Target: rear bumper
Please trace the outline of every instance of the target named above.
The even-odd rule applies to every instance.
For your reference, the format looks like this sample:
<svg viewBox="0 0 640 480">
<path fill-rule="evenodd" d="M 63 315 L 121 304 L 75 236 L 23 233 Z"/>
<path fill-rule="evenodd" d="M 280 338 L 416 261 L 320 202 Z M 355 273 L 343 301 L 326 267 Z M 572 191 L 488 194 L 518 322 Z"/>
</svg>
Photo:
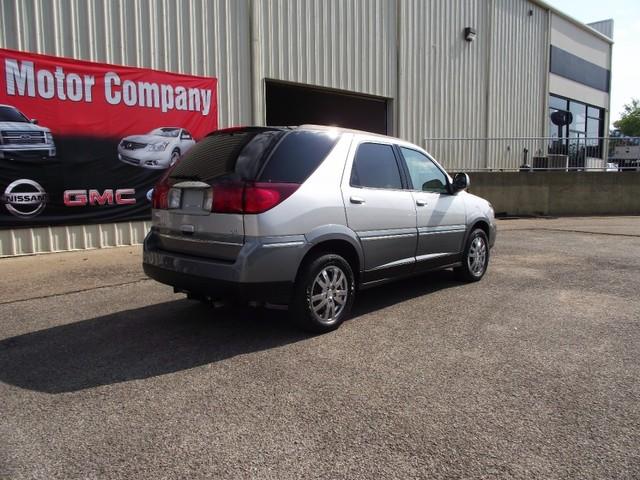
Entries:
<svg viewBox="0 0 640 480">
<path fill-rule="evenodd" d="M 208 277 L 182 273 L 177 271 L 159 267 L 145 262 L 143 268 L 146 275 L 158 282 L 172 286 L 178 290 L 204 296 L 209 296 L 213 300 L 230 300 L 267 302 L 277 304 L 289 304 L 292 292 L 293 283 L 287 282 L 267 282 L 245 283 L 226 281 Z"/>
<path fill-rule="evenodd" d="M 308 247 L 308 243 L 300 241 L 292 242 L 266 243 L 256 240 L 247 240 L 234 261 L 217 260 L 201 256 L 189 255 L 161 249 L 153 232 L 145 238 L 143 254 L 143 267 L 146 274 L 153 279 L 181 290 L 218 299 L 231 298 L 244 301 L 257 301 L 278 304 L 286 304 L 290 301 L 298 267 Z"/>
</svg>

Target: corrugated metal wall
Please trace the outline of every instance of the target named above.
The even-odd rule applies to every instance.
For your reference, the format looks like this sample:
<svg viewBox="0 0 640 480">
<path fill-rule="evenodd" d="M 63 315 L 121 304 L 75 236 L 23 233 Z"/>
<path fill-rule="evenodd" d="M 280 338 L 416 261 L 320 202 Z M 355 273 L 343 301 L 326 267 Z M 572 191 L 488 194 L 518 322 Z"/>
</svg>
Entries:
<svg viewBox="0 0 640 480">
<path fill-rule="evenodd" d="M 546 117 L 544 110 L 546 96 L 545 81 L 548 73 L 546 59 L 548 48 L 547 37 L 548 21 L 547 12 L 536 5 L 518 0 L 494 0 L 491 19 L 492 41 L 489 54 L 489 112 L 487 126 L 487 138 L 504 137 L 544 136 Z"/>
<path fill-rule="evenodd" d="M 250 15 L 248 0 L 23 0 L 0 0 L 0 47 L 94 61 L 142 67 L 174 72 L 218 77 L 219 125 L 225 126 L 251 123 Z M 149 227 L 149 222 L 126 222 L 112 224 L 79 226 L 58 226 L 45 228 L 0 230 L 0 256 L 105 247 L 140 243 Z"/>
<path fill-rule="evenodd" d="M 399 136 L 426 148 L 450 166 L 447 159 L 457 159 L 462 163 L 469 163 L 472 159 L 463 157 L 455 142 L 425 142 L 425 138 L 460 137 L 485 137 L 485 128 L 487 97 L 487 54 L 490 37 L 488 33 L 486 0 L 406 0 L 400 3 L 400 22 L 403 26 L 400 33 L 399 92 Z M 472 27 L 478 32 L 474 42 L 465 42 L 464 37 L 464 27 Z"/>
<path fill-rule="evenodd" d="M 546 109 L 548 68 L 547 62 L 548 46 L 548 12 L 537 5 L 519 0 L 493 0 L 490 20 L 492 35 L 488 60 L 489 66 L 487 127 L 486 138 L 544 137 L 547 126 L 547 113 Z M 484 158 L 478 158 L 475 168 L 515 168 L 522 164 L 524 152 L 509 147 L 505 142 L 489 142 Z M 528 152 L 528 162 L 536 152 Z"/>
<path fill-rule="evenodd" d="M 67 226 L 57 226 L 8 230 L 0 230 L 0 257 L 7 256 L 91 249 L 133 245 L 141 244 L 151 225 L 151 221 L 137 221 L 115 223 Z"/>
<path fill-rule="evenodd" d="M 395 97 L 396 81 L 396 1 L 391 0 L 253 0 L 253 28 L 255 51 L 254 56 L 255 120 L 264 123 L 264 79 L 272 79 L 346 90 L 385 97 Z"/>
<path fill-rule="evenodd" d="M 251 116 L 250 21 L 248 0 L 179 0 L 0 0 L 0 47 L 93 61 L 149 68 L 173 72 L 217 77 L 219 81 L 219 125 L 224 126 L 250 122 Z"/>
<path fill-rule="evenodd" d="M 597 21 L 599 22 L 588 23 L 587 25 L 592 28 L 613 40 L 614 36 L 614 19 L 606 19 L 608 20 Z"/>
<path fill-rule="evenodd" d="M 548 26 L 547 11 L 529 2 L 518 0 L 407 0 L 400 3 L 400 20 L 403 27 L 400 33 L 400 88 L 399 135 L 428 149 L 448 168 L 518 167 L 518 159 L 512 158 L 512 152 L 490 151 L 486 142 L 438 141 L 424 140 L 439 138 L 479 138 L 544 136 L 545 121 L 547 32 Z M 464 41 L 464 27 L 475 28 L 477 35 L 473 42 Z"/>
<path fill-rule="evenodd" d="M 391 98 L 393 133 L 430 149 L 448 168 L 513 166 L 513 159 L 501 152 L 493 152 L 499 160 L 489 164 L 487 147 L 481 142 L 470 151 L 445 142 L 430 145 L 425 139 L 439 137 L 544 136 L 548 11 L 526 0 L 107 0 L 0 0 L 0 47 L 219 78 L 219 126 L 265 122 L 264 80 L 269 79 L 307 84 Z M 23 253 L 106 244 L 102 242 L 77 240 L 94 227 L 55 227 L 51 229 L 0 231 L 0 255 Z M 147 226 L 140 221 L 118 227 L 120 234 L 99 234 L 109 244 L 139 238 Z M 464 27 L 475 27 L 478 36 L 473 43 L 463 40 Z M 140 232 L 128 236 L 130 227 Z"/>
</svg>

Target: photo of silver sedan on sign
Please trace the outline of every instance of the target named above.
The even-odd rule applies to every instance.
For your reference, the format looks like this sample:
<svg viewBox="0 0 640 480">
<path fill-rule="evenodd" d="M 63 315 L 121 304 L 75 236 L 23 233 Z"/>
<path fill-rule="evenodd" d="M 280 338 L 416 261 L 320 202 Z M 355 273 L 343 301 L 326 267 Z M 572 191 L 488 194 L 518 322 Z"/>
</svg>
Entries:
<svg viewBox="0 0 640 480">
<path fill-rule="evenodd" d="M 160 127 L 146 134 L 128 136 L 122 139 L 118 145 L 118 160 L 131 165 L 151 169 L 165 169 L 175 164 L 177 160 L 195 144 L 193 137 L 186 129 L 178 127 Z"/>
</svg>

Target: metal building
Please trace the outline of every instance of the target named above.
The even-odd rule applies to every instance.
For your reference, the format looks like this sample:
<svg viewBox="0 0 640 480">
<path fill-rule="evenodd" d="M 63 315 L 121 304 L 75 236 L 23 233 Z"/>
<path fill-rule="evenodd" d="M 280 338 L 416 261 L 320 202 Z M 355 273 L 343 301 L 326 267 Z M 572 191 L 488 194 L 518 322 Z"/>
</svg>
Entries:
<svg viewBox="0 0 640 480">
<path fill-rule="evenodd" d="M 219 78 L 219 125 L 329 123 L 384 132 L 409 140 L 441 156 L 447 169 L 516 167 L 521 158 L 513 158 L 507 153 L 493 152 L 486 142 L 473 149 L 458 149 L 428 139 L 542 137 L 595 133 L 602 136 L 608 123 L 612 39 L 537 0 L 81 0 L 0 0 L 0 48 L 4 48 Z M 128 222 L 120 224 L 7 230 L 0 231 L 0 256 L 139 243 L 147 227 L 146 222 Z M 573 112 L 576 122 L 558 133 L 549 113 L 563 109 Z M 608 25 L 593 25 L 601 31 L 612 32 Z"/>
</svg>

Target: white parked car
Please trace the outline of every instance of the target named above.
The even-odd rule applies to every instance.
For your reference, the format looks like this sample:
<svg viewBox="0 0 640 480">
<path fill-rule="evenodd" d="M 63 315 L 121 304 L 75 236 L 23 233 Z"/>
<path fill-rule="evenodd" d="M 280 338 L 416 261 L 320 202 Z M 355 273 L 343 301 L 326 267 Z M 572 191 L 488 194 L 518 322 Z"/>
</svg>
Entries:
<svg viewBox="0 0 640 480">
<path fill-rule="evenodd" d="M 56 156 L 56 149 L 51 132 L 48 128 L 37 125 L 37 120 L 29 118 L 13 106 L 0 104 L 0 159 L 19 160 L 47 160 Z"/>
<path fill-rule="evenodd" d="M 118 146 L 118 159 L 123 162 L 132 165 L 152 169 L 165 169 L 175 164 L 182 154 L 186 153 L 196 142 L 186 129 L 178 127 L 160 127 L 146 134 L 128 136 L 121 140 Z"/>
</svg>

